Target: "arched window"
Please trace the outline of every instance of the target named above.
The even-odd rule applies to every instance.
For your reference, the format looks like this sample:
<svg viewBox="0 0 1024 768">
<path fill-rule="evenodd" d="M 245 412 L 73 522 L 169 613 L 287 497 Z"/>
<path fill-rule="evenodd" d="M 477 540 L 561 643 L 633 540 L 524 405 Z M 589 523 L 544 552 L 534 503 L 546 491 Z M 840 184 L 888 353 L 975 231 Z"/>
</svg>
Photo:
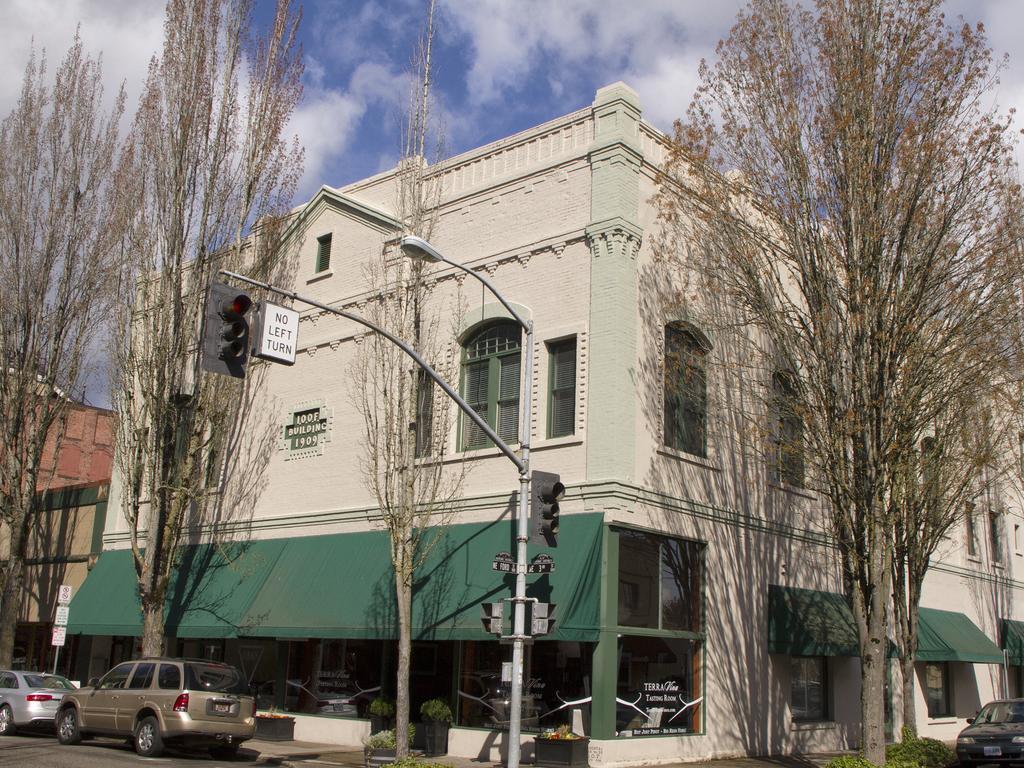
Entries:
<svg viewBox="0 0 1024 768">
<path fill-rule="evenodd" d="M 664 442 L 667 447 L 703 457 L 707 456 L 707 392 L 706 359 L 709 348 L 707 342 L 688 325 L 681 323 L 669 323 L 665 328 L 664 405 Z"/>
<path fill-rule="evenodd" d="M 485 327 L 468 338 L 463 347 L 461 392 L 468 405 L 481 415 L 507 444 L 518 440 L 521 342 L 521 329 L 517 324 L 506 322 Z M 463 417 L 462 449 L 486 448 L 490 442 L 484 432 L 468 418 Z"/>
</svg>

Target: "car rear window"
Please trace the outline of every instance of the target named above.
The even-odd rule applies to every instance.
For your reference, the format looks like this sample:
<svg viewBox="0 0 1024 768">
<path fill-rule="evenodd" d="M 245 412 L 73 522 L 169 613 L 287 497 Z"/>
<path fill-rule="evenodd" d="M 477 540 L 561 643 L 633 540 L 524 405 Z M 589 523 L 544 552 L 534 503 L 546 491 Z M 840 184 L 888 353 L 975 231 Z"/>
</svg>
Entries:
<svg viewBox="0 0 1024 768">
<path fill-rule="evenodd" d="M 195 691 L 205 691 L 221 693 L 249 694 L 248 687 L 235 667 L 219 664 L 187 663 L 186 668 L 186 688 Z"/>
<path fill-rule="evenodd" d="M 26 675 L 25 680 L 27 685 L 32 688 L 60 689 L 67 690 L 74 690 L 72 683 L 63 677 L 54 675 Z"/>
<path fill-rule="evenodd" d="M 168 690 L 181 690 L 181 675 L 178 667 L 173 664 L 160 664 L 158 676 L 158 688 Z"/>
</svg>

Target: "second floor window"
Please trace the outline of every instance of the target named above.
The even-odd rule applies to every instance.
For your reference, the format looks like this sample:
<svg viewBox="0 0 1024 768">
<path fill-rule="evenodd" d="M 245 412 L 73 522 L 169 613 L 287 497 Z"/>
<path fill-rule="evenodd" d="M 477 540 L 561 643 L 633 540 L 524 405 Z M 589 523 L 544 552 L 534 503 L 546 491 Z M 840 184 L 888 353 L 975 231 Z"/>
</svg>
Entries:
<svg viewBox="0 0 1024 768">
<path fill-rule="evenodd" d="M 774 480 L 795 487 L 803 487 L 805 469 L 803 443 L 804 424 L 800 414 L 795 383 L 792 373 L 779 371 L 773 375 L 773 406 L 777 420 L 775 436 Z"/>
<path fill-rule="evenodd" d="M 574 338 L 549 344 L 550 382 L 548 437 L 562 437 L 574 434 L 575 420 L 576 356 L 576 339 Z"/>
<path fill-rule="evenodd" d="M 416 394 L 415 449 L 415 458 L 421 458 L 432 454 L 433 430 L 433 391 L 434 381 L 423 369 L 416 371 Z"/>
<path fill-rule="evenodd" d="M 518 441 L 521 341 L 521 329 L 516 323 L 501 323 L 486 327 L 472 335 L 464 344 L 461 383 L 462 395 L 468 405 L 484 418 L 506 444 Z M 463 416 L 462 449 L 486 448 L 490 443 L 484 431 L 469 419 Z"/>
<path fill-rule="evenodd" d="M 977 557 L 979 552 L 979 546 L 977 534 L 974 505 L 968 504 L 965 513 L 965 520 L 966 542 L 967 555 L 971 557 Z"/>
<path fill-rule="evenodd" d="M 665 326 L 664 405 L 664 444 L 670 448 L 703 457 L 707 457 L 707 392 L 706 359 L 709 348 L 706 342 L 684 324 L 673 323 Z"/>
<path fill-rule="evenodd" d="M 1002 562 L 1003 542 L 1001 515 L 997 512 L 991 511 L 989 514 L 989 522 L 991 553 L 991 558 L 992 562 Z"/>
</svg>

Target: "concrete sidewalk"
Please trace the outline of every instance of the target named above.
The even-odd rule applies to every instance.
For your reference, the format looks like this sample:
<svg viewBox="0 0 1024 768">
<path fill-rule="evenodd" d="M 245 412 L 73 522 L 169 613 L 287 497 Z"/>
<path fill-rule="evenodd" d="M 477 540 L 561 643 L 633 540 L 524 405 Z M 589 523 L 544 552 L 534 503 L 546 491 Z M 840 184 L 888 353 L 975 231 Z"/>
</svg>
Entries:
<svg viewBox="0 0 1024 768">
<path fill-rule="evenodd" d="M 347 768 L 362 768 L 365 763 L 362 746 L 344 746 L 292 741 L 288 742 L 275 742 L 259 740 L 246 741 L 239 753 L 241 759 L 254 762 L 258 765 L 281 766 L 285 768 L 300 768 L 304 766 L 343 766 Z M 819 768 L 836 756 L 849 753 L 823 753 L 803 755 L 783 755 L 764 757 L 747 757 L 697 761 L 685 763 L 663 764 L 658 768 L 693 768 L 697 766 L 710 766 L 714 768 Z M 424 758 L 458 768 L 501 768 L 502 764 L 461 757 L 444 756 L 436 758 Z"/>
</svg>

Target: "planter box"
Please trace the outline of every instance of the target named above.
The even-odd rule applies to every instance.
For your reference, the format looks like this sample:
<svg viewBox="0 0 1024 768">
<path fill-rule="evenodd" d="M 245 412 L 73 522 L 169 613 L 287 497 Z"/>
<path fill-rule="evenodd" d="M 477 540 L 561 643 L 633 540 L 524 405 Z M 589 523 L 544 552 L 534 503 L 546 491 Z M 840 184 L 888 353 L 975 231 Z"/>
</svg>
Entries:
<svg viewBox="0 0 1024 768">
<path fill-rule="evenodd" d="M 569 739 L 551 739 L 535 738 L 535 764 L 547 768 L 586 768 L 588 764 L 588 756 L 589 738 Z"/>
<path fill-rule="evenodd" d="M 426 756 L 430 757 L 439 756 L 447 754 L 448 748 L 448 738 L 449 724 L 446 722 L 430 721 L 424 721 L 417 730 L 417 736 L 422 728 L 424 736 L 424 747 Z"/>
<path fill-rule="evenodd" d="M 373 749 L 364 749 L 364 762 L 365 768 L 379 768 L 394 762 L 396 758 L 396 749 L 390 749 L 377 748 Z"/>
<path fill-rule="evenodd" d="M 370 733 L 372 734 L 391 729 L 392 725 L 391 724 L 392 716 L 376 715 L 370 714 Z"/>
<path fill-rule="evenodd" d="M 256 731 L 255 738 L 270 741 L 291 741 L 294 737 L 294 731 L 295 719 L 290 717 L 276 718 L 256 716 Z"/>
</svg>

